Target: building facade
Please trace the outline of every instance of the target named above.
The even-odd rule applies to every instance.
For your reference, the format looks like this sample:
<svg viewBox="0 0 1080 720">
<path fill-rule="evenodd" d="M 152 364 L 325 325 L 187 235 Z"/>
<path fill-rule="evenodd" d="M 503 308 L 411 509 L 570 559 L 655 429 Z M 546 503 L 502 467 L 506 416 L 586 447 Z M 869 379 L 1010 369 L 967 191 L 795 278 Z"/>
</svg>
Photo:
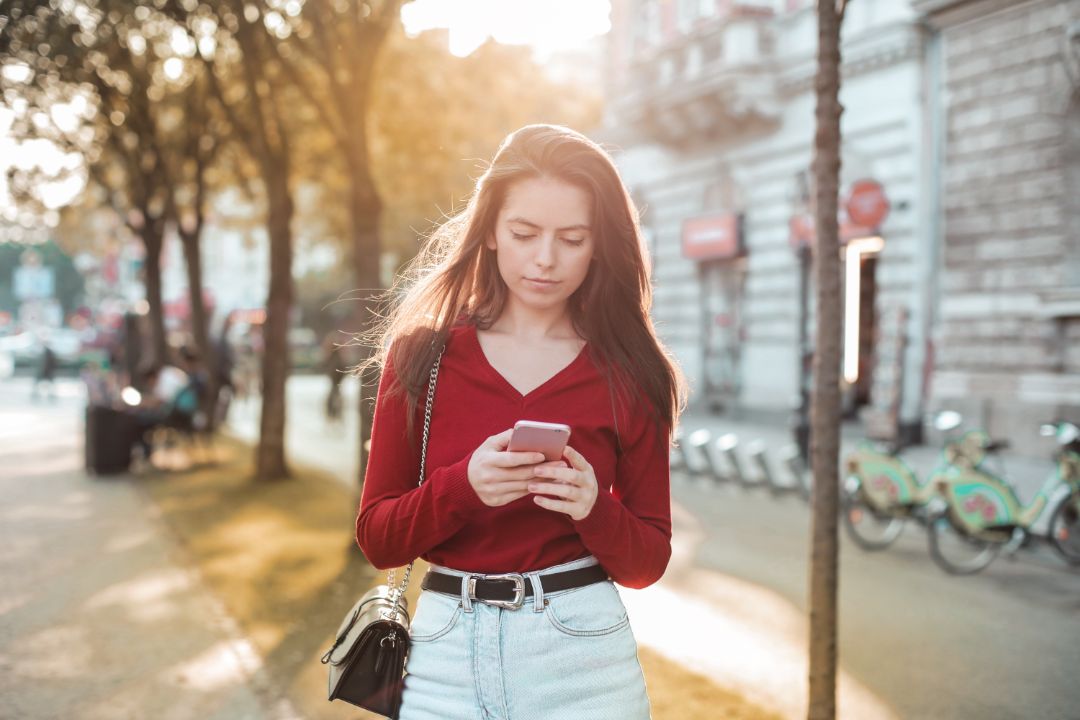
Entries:
<svg viewBox="0 0 1080 720">
<path fill-rule="evenodd" d="M 690 377 L 695 402 L 734 413 L 779 418 L 790 413 L 810 372 L 799 340 L 813 325 L 813 292 L 801 293 L 801 248 L 814 245 L 810 210 L 816 56 L 816 18 L 812 1 L 765 2 L 626 0 L 613 4 L 604 140 L 616 148 L 618 163 L 641 209 L 654 260 L 655 316 L 660 331 Z M 929 85 L 926 29 L 907 2 L 864 0 L 849 4 L 843 30 L 842 192 L 846 209 L 841 217 L 846 281 L 845 401 L 853 415 L 875 406 L 892 413 L 895 431 L 918 429 L 922 415 L 932 296 L 929 290 L 935 254 L 933 204 L 930 197 L 932 116 L 922 100 Z"/>
<path fill-rule="evenodd" d="M 1004 1 L 1000 0 L 923 0 L 914 4 L 932 30 L 943 134 L 939 196 L 942 238 L 940 293 L 934 336 L 935 358 L 929 405 L 956 408 L 1022 449 L 1033 452 L 1049 448 L 1036 434 L 1039 423 L 1061 417 L 1080 422 L 1080 2 L 1073 0 Z"/>
<path fill-rule="evenodd" d="M 841 238 L 845 285 L 844 404 L 872 435 L 917 438 L 928 412 L 954 408 L 1026 453 L 1047 449 L 1037 432 L 1039 422 L 1061 417 L 1080 420 L 1080 27 L 1080 0 L 862 0 L 849 4 L 843 27 Z M 811 1 L 626 0 L 614 3 L 604 132 L 639 206 L 654 260 L 655 316 L 660 330 L 690 376 L 696 404 L 749 415 L 781 417 L 791 411 L 808 379 L 806 328 L 813 327 L 813 288 L 802 299 L 800 249 L 814 244 L 810 211 L 817 17 Z"/>
</svg>

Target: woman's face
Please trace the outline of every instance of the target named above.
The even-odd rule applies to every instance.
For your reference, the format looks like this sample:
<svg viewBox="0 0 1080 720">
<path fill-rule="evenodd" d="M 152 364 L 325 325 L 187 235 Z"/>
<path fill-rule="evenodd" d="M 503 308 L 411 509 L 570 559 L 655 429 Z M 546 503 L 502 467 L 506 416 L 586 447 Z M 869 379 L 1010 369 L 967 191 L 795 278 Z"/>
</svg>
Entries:
<svg viewBox="0 0 1080 720">
<path fill-rule="evenodd" d="M 594 252 L 594 240 L 591 229 L 591 199 L 588 193 L 578 187 L 550 177 L 539 177 L 518 181 L 509 187 L 505 201 L 498 215 L 493 233 L 486 243 L 488 248 L 495 250 L 499 272 L 513 300 L 533 309 L 542 310 L 564 307 L 568 299 L 582 284 L 588 272 Z"/>
</svg>

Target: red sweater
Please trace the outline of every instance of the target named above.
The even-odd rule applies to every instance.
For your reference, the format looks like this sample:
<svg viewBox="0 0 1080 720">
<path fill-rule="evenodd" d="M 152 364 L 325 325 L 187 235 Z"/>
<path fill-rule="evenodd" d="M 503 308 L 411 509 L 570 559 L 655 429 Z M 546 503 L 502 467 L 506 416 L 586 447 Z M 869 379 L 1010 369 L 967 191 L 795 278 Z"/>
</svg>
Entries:
<svg viewBox="0 0 1080 720">
<path fill-rule="evenodd" d="M 594 554 L 612 579 L 627 587 L 642 588 L 660 579 L 669 561 L 671 533 L 667 428 L 659 433 L 642 397 L 616 405 L 620 416 L 615 424 L 610 389 L 586 349 L 569 365 L 524 397 L 490 365 L 480 346 L 474 325 L 454 327 L 441 363 L 432 414 L 425 480 L 418 488 L 419 441 L 406 436 L 406 404 L 400 394 L 389 400 L 383 391 L 395 376 L 389 364 L 384 370 L 372 430 L 370 455 L 356 527 L 357 543 L 376 568 L 400 567 L 419 556 L 430 562 L 463 571 L 482 573 L 529 572 Z M 473 452 L 486 438 L 506 430 L 522 419 L 570 424 L 570 443 L 593 467 L 600 491 L 590 515 L 576 523 L 568 515 L 538 507 L 529 495 L 496 509 L 483 504 L 468 482 L 467 468 Z M 422 434 L 424 395 L 414 409 L 416 439 Z"/>
</svg>

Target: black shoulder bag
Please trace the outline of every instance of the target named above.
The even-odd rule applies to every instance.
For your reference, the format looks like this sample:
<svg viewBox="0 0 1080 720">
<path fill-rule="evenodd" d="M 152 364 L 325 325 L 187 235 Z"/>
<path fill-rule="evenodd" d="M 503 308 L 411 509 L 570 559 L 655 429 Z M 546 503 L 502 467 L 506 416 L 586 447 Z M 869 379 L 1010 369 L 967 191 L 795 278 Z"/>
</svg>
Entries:
<svg viewBox="0 0 1080 720">
<path fill-rule="evenodd" d="M 399 586 L 395 586 L 395 570 L 388 571 L 387 583 L 376 587 L 365 593 L 345 617 L 338 631 L 335 643 L 320 660 L 329 668 L 329 700 L 339 699 L 365 709 L 396 720 L 399 714 L 404 686 L 404 670 L 409 648 L 409 630 L 410 620 L 405 595 L 413 565 L 410 561 Z M 420 464 L 420 485 L 424 480 L 426 454 L 437 375 L 444 348 L 436 359 L 430 374 L 425 412 Z"/>
</svg>

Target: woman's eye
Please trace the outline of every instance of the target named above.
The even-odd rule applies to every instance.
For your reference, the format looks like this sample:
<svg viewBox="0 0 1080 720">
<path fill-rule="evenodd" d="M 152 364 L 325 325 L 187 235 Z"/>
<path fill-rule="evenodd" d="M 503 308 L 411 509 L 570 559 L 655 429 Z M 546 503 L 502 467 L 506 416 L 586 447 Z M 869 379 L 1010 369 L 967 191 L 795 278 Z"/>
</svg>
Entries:
<svg viewBox="0 0 1080 720">
<path fill-rule="evenodd" d="M 584 238 L 564 238 L 564 241 L 573 246 L 581 246 L 584 242 Z"/>
<path fill-rule="evenodd" d="M 512 237 L 516 240 L 525 240 L 530 239 L 534 236 L 530 234 L 520 234 L 516 232 L 511 231 Z"/>
</svg>

